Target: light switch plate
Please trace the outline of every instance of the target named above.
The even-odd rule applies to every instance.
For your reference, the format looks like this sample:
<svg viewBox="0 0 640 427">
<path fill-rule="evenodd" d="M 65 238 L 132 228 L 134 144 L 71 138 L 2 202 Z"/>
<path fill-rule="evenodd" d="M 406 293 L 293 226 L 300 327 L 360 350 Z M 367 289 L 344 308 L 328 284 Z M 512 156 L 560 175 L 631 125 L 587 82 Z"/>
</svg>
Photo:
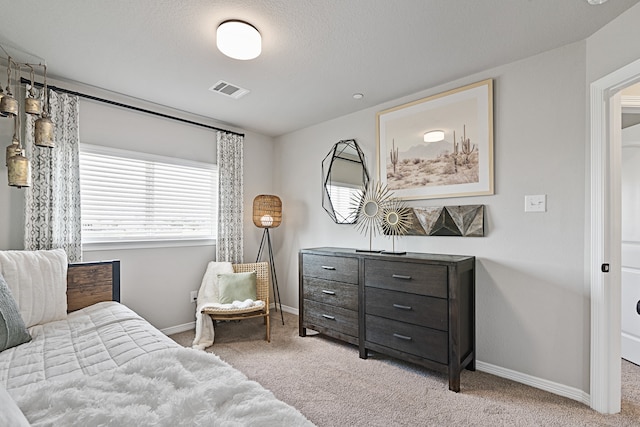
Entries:
<svg viewBox="0 0 640 427">
<path fill-rule="evenodd" d="M 546 212 L 546 195 L 525 195 L 525 212 Z"/>
</svg>

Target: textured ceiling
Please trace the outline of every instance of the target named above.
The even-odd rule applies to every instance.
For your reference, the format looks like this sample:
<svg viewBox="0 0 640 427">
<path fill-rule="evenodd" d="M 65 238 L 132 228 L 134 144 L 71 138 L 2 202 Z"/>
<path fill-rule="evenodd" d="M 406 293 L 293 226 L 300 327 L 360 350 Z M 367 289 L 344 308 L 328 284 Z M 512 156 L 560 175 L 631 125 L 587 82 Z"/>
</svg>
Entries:
<svg viewBox="0 0 640 427">
<path fill-rule="evenodd" d="M 14 47 L 46 60 L 51 75 L 95 86 L 215 119 L 241 128 L 275 136 L 314 124 L 586 38 L 637 2 L 633 0 L 611 0 L 602 5 L 591 6 L 584 0 L 234 0 L 227 1 L 197 0 L 0 0 L 0 43 Z M 215 31 L 218 24 L 226 19 L 241 19 L 252 23 L 264 35 L 262 56 L 250 61 L 238 61 L 226 57 L 215 49 Z M 208 91 L 209 87 L 221 79 L 251 90 L 249 94 L 237 100 Z M 362 100 L 354 100 L 351 96 L 357 92 L 365 94 Z"/>
</svg>

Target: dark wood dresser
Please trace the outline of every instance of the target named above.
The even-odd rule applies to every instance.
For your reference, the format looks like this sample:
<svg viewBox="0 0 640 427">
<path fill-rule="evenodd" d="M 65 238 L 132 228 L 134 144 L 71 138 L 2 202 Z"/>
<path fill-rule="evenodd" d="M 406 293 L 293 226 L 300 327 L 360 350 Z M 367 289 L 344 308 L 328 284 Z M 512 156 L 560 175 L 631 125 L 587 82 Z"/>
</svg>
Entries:
<svg viewBox="0 0 640 427">
<path fill-rule="evenodd" d="M 412 362 L 429 368 L 448 373 L 450 390 L 460 391 L 460 373 L 462 369 L 475 370 L 475 257 L 418 253 L 395 255 L 360 252 L 348 248 L 325 248 L 302 249 L 299 254 L 299 310 L 299 335 L 305 337 L 307 328 L 359 346 L 360 357 L 366 359 L 370 350 Z"/>
</svg>

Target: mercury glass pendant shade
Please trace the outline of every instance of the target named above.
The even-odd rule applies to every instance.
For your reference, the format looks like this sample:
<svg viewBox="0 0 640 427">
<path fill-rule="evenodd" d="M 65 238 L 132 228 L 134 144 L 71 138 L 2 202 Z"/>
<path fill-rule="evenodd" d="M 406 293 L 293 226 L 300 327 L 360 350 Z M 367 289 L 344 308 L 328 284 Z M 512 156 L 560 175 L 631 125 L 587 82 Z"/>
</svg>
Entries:
<svg viewBox="0 0 640 427">
<path fill-rule="evenodd" d="M 31 186 L 31 165 L 29 160 L 24 155 L 24 149 L 20 153 L 9 158 L 7 162 L 8 176 L 8 180 L 9 186 L 17 187 L 19 188 Z"/>
<path fill-rule="evenodd" d="M 35 145 L 43 147 L 55 148 L 54 137 L 54 125 L 51 119 L 45 114 L 40 118 L 35 121 Z"/>
</svg>

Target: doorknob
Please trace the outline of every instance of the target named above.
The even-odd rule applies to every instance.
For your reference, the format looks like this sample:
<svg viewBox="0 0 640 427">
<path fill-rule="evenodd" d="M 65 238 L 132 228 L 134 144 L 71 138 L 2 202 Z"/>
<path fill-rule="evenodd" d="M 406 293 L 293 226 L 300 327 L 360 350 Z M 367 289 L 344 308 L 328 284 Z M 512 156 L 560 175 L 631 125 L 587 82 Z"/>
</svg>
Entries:
<svg viewBox="0 0 640 427">
<path fill-rule="evenodd" d="M 638 301 L 636 306 L 636 310 L 639 315 L 640 315 L 640 301 Z"/>
</svg>

